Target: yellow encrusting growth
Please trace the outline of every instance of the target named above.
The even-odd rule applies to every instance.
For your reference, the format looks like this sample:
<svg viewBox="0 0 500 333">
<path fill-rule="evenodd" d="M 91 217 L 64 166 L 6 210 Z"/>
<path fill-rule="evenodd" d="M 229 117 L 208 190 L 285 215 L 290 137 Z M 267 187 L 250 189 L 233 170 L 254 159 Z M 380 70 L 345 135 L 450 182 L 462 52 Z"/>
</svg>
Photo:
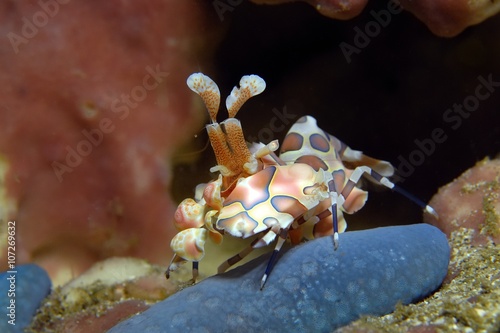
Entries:
<svg viewBox="0 0 500 333">
<path fill-rule="evenodd" d="M 483 213 L 485 217 L 484 224 L 480 227 L 481 233 L 485 233 L 494 237 L 500 235 L 500 216 L 495 207 L 495 202 L 498 201 L 498 193 L 494 192 L 488 192 L 483 198 Z"/>
<path fill-rule="evenodd" d="M 407 332 L 413 328 L 420 326 L 432 326 L 439 332 L 498 332 L 500 328 L 500 262 L 500 246 L 491 242 L 483 247 L 475 247 L 470 244 L 475 230 L 462 228 L 452 233 L 450 244 L 452 250 L 449 273 L 453 280 L 444 283 L 440 290 L 431 296 L 416 304 L 404 305 L 398 305 L 393 313 L 382 317 L 364 317 L 341 331 L 345 333 L 361 331 L 381 331 L 391 333 L 398 333 Z"/>
</svg>

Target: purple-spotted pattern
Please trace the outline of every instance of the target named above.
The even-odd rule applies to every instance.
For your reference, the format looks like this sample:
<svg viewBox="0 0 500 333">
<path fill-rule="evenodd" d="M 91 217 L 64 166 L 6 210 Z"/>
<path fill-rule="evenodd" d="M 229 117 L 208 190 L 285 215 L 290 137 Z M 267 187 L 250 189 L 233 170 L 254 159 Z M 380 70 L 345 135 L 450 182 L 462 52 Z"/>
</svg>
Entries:
<svg viewBox="0 0 500 333">
<path fill-rule="evenodd" d="M 249 246 L 220 265 L 219 272 L 223 272 L 249 254 L 253 249 L 268 245 L 277 239 L 276 246 L 260 283 L 263 287 L 272 268 L 276 257 L 286 239 L 295 244 L 306 238 L 333 235 L 333 243 L 335 250 L 339 243 L 339 233 L 347 229 L 343 213 L 352 214 L 363 207 L 367 198 L 367 193 L 356 186 L 362 176 L 367 174 L 369 180 L 400 192 L 419 204 L 430 213 L 435 214 L 434 210 L 397 187 L 387 177 L 393 175 L 394 169 L 390 163 L 366 156 L 360 151 L 353 150 L 336 138 L 320 129 L 312 116 L 303 116 L 292 126 L 284 140 L 279 158 L 274 152 L 279 148 L 277 140 L 268 144 L 254 143 L 249 146 L 245 142 L 240 122 L 234 118 L 239 109 L 247 99 L 262 92 L 266 83 L 257 75 L 242 76 L 239 88 L 235 87 L 226 100 L 229 118 L 219 125 L 216 120 L 220 96 L 218 87 L 210 78 L 198 72 L 188 78 L 188 86 L 202 97 L 209 112 L 212 123 L 206 126 L 218 164 L 210 170 L 220 173 L 218 179 L 198 186 L 195 198 L 182 201 L 175 214 L 175 224 L 180 231 L 172 240 L 171 246 L 175 254 L 166 272 L 166 277 L 182 263 L 188 261 L 193 262 L 193 281 L 197 276 L 198 261 L 203 258 L 205 241 L 209 237 L 217 243 L 221 242 L 224 234 L 242 238 L 257 236 Z"/>
</svg>

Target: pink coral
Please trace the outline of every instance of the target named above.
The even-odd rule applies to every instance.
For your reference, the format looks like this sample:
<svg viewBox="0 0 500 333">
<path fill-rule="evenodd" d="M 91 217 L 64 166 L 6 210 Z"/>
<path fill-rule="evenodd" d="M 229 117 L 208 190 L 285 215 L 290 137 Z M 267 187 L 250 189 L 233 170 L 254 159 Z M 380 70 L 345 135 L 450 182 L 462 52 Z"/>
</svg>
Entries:
<svg viewBox="0 0 500 333">
<path fill-rule="evenodd" d="M 171 176 L 168 157 L 176 146 L 190 134 L 188 128 L 200 122 L 200 117 L 190 106 L 190 93 L 184 86 L 185 77 L 193 71 L 190 56 L 203 20 L 198 3 L 193 1 L 159 0 L 145 2 L 127 1 L 85 1 L 48 0 L 35 3 L 31 1 L 5 1 L 0 5 L 1 31 L 3 38 L 0 55 L 2 92 L 0 155 L 5 158 L 9 167 L 5 183 L 8 197 L 15 202 L 16 208 L 7 218 L 16 220 L 17 264 L 34 261 L 47 268 L 53 278 L 64 268 L 76 275 L 97 260 L 111 256 L 137 256 L 162 263 L 168 255 L 168 242 L 174 233 L 172 219 L 174 208 L 167 191 Z"/>
<path fill-rule="evenodd" d="M 439 189 L 438 193 L 432 198 L 429 204 L 436 209 L 439 215 L 438 220 L 427 214 L 424 218 L 425 222 L 432 224 L 438 227 L 450 237 L 451 232 L 464 228 L 469 228 L 475 230 L 472 240 L 472 245 L 480 245 L 490 240 L 498 245 L 500 241 L 500 159 L 489 160 L 485 159 L 472 168 L 468 170 L 451 183 Z"/>
<path fill-rule="evenodd" d="M 313 6 L 323 15 L 336 19 L 347 20 L 355 17 L 359 15 L 366 5 L 369 0 L 301 0 L 308 3 Z M 252 0 L 253 2 L 261 4 L 279 4 L 294 1 L 296 0 Z"/>
<path fill-rule="evenodd" d="M 496 14 L 500 11 L 500 2 L 488 0 L 471 1 L 467 0 L 426 0 L 422 1 L 400 0 L 401 6 L 416 16 L 420 20 L 425 23 L 430 30 L 436 35 L 444 37 L 452 37 L 457 35 L 469 26 L 477 24 Z"/>
<path fill-rule="evenodd" d="M 430 30 L 435 34 L 443 37 L 452 37 L 457 35 L 469 26 L 477 24 L 496 14 L 500 11 L 500 2 L 488 0 L 471 1 L 465 0 L 426 0 L 422 1 L 402 0 L 394 0 L 398 3 L 406 10 L 412 13 L 420 20 L 425 23 Z M 301 0 L 313 6 L 322 14 L 331 18 L 345 20 L 353 18 L 359 15 L 367 4 L 368 0 Z M 261 4 L 279 4 L 289 2 L 298 1 L 296 0 L 252 0 L 253 2 Z"/>
</svg>

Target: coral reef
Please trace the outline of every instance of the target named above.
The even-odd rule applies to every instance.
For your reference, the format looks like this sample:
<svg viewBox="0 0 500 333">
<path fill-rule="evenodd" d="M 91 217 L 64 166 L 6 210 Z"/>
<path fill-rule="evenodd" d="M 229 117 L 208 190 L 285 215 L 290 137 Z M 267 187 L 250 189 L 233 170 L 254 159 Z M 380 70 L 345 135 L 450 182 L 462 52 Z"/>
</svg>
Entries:
<svg viewBox="0 0 500 333">
<path fill-rule="evenodd" d="M 345 20 L 350 19 L 357 16 L 365 7 L 368 1 L 369 0 L 347 0 L 349 1 L 341 0 L 301 0 L 308 3 L 313 6 L 322 14 L 331 18 Z M 261 4 L 280 4 L 297 0 L 252 0 L 253 2 Z"/>
<path fill-rule="evenodd" d="M 111 258 L 94 265 L 87 271 L 77 278 L 62 287 L 57 287 L 51 295 L 45 299 L 29 328 L 29 332 L 105 332 L 123 319 L 148 309 L 151 303 L 157 302 L 172 294 L 178 290 L 178 286 L 165 280 L 163 267 L 153 266 L 142 260 L 131 258 Z"/>
<path fill-rule="evenodd" d="M 457 1 L 442 0 L 438 1 L 432 0 L 420 1 L 400 0 L 398 1 L 389 1 L 391 7 L 395 7 L 399 3 L 401 7 L 415 15 L 420 20 L 436 35 L 444 37 L 452 37 L 457 35 L 469 26 L 477 24 L 496 14 L 500 11 L 500 2 L 488 0 L 472 1 L 465 0 Z M 351 0 L 347 1 L 339 0 L 302 0 L 314 6 L 321 14 L 336 19 L 346 20 L 357 16 L 364 8 L 368 1 L 366 0 Z M 297 0 L 252 0 L 253 2 L 261 4 L 279 4 Z M 381 20 L 383 21 L 387 20 L 386 16 L 393 12 L 389 10 Z"/>
<path fill-rule="evenodd" d="M 51 287 L 51 282 L 47 273 L 41 268 L 34 264 L 18 265 L 14 271 L 17 273 L 11 273 L 11 271 L 4 272 L 0 274 L 0 291 L 2 295 L 0 298 L 0 306 L 2 310 L 2 320 L 0 320 L 0 331 L 6 333 L 22 333 L 26 327 L 30 324 L 33 316 L 44 298 L 49 294 Z"/>
<path fill-rule="evenodd" d="M 439 1 L 433 0 L 418 1 L 406 0 L 399 0 L 403 8 L 416 16 L 420 20 L 425 23 L 430 30 L 436 35 L 444 37 L 452 37 L 457 35 L 469 26 L 480 23 L 492 16 L 497 14 L 500 10 L 500 2 L 496 1 L 486 0 L 471 1 L 467 0 L 452 1 L 444 0 Z"/>
<path fill-rule="evenodd" d="M 471 241 L 474 230 L 465 228 L 453 232 L 450 242 L 452 249 L 449 273 L 442 287 L 433 295 L 419 303 L 403 306 L 397 306 L 395 312 L 382 317 L 365 317 L 335 332 L 341 333 L 362 332 L 381 333 L 426 332 L 498 332 L 500 328 L 500 247 L 491 243 L 482 247 L 472 246 Z"/>
<path fill-rule="evenodd" d="M 191 134 L 189 128 L 200 123 L 201 117 L 191 106 L 191 96 L 183 84 L 195 60 L 189 56 L 200 42 L 199 34 L 203 20 L 199 3 L 195 1 L 156 0 L 147 2 L 95 1 L 14 1 L 1 2 L 0 10 L 2 42 L 0 55 L 2 92 L 2 105 L 0 113 L 0 153 L 9 169 L 5 175 L 6 196 L 16 208 L 6 216 L 17 221 L 17 259 L 19 263 L 35 262 L 47 269 L 56 285 L 85 270 L 94 262 L 110 256 L 138 256 L 158 263 L 167 256 L 165 242 L 173 235 L 173 226 L 169 222 L 175 211 L 167 190 L 171 179 L 169 158 L 177 145 Z"/>
<path fill-rule="evenodd" d="M 213 28 L 222 27 L 228 31 L 215 57 L 218 80 L 229 83 L 250 70 L 265 76 L 274 89 L 250 107 L 251 113 L 242 113 L 246 138 L 281 139 L 293 120 L 312 112 L 327 129 L 350 144 L 392 161 L 411 156 L 420 141 L 442 124 L 446 109 L 473 98 L 478 77 L 492 77 L 498 83 L 498 16 L 450 40 L 438 39 L 405 13 L 392 20 L 394 28 L 384 29 L 348 58 L 338 48 L 345 41 L 357 46 L 353 30 L 372 26 L 376 19 L 367 7 L 356 20 L 340 22 L 322 17 L 313 10 L 303 10 L 306 5 L 287 6 L 279 21 L 274 14 L 282 8 L 256 5 L 240 1 L 217 1 L 233 5 L 224 18 L 212 7 L 215 2 L 158 0 L 141 3 L 117 1 L 10 0 L 0 3 L 1 30 L 5 38 L 0 42 L 2 73 L 0 124 L 0 248 L 5 247 L 4 226 L 10 218 L 17 221 L 16 236 L 19 262 L 35 261 L 46 267 L 56 284 L 78 275 L 96 261 L 113 255 L 137 255 L 166 265 L 173 213 L 168 187 L 173 180 L 172 193 L 183 199 L 199 182 L 209 180 L 210 157 L 179 167 L 176 179 L 169 172 L 174 146 L 190 135 L 190 130 L 197 122 L 202 133 L 200 117 L 190 106 L 191 95 L 183 83 L 188 73 L 206 69 L 201 58 L 213 52 L 206 47 L 200 52 L 192 52 L 202 38 L 204 44 Z M 379 318 L 369 317 L 354 324 L 355 331 L 477 331 L 494 332 L 499 330 L 499 247 L 492 242 L 498 229 L 498 179 L 490 177 L 443 191 L 436 203 L 445 220 L 458 224 L 447 230 L 452 247 L 451 267 L 442 289 L 416 305 L 397 305 L 395 313 Z M 174 285 L 179 276 L 166 282 L 161 268 L 131 259 L 114 259 L 100 263 L 83 276 L 56 290 L 44 301 L 31 331 L 103 332 L 130 315 L 140 312 L 185 286 Z M 223 276 L 218 276 L 172 297 L 199 307 L 218 310 L 217 300 L 232 292 L 243 292 L 236 309 L 221 308 L 236 313 L 229 320 L 251 319 L 241 325 L 246 330 L 258 319 L 288 315 L 288 326 L 317 290 L 322 305 L 333 299 L 332 286 L 337 284 L 348 302 L 345 279 L 364 261 L 355 260 L 333 273 L 323 273 L 332 267 L 314 267 L 333 244 L 326 238 L 284 253 L 284 260 L 294 253 L 307 263 L 288 258 L 289 266 L 274 272 L 264 292 L 247 290 L 261 278 L 264 259 Z M 497 154 L 499 134 L 497 107 L 500 95 L 492 91 L 460 124 L 446 129 L 447 143 L 436 144 L 405 180 L 405 187 L 422 199 L 483 156 Z M 463 2 L 403 2 L 406 8 L 442 34 L 453 34 L 497 11 L 498 1 L 469 3 L 477 8 L 463 8 Z M 416 207 L 408 208 L 397 198 L 376 193 L 369 202 L 376 204 L 351 217 L 350 226 L 356 228 L 422 221 Z M 50 280 L 37 267 L 25 278 L 20 265 L 18 277 L 29 283 L 33 291 L 16 295 L 26 308 L 18 307 L 18 319 L 26 323 L 41 299 L 50 289 Z M 212 274 L 218 264 L 245 243 L 225 238 L 226 254 L 206 249 L 213 258 L 204 261 L 203 274 Z M 360 12 L 366 1 L 328 2 L 347 4 L 344 11 L 331 11 L 350 18 Z M 286 289 L 286 294 L 266 296 L 268 308 L 246 308 L 269 290 Z M 197 300 L 196 291 L 215 284 L 215 297 Z M 191 314 L 190 321 L 217 319 L 210 311 Z M 453 210 L 444 208 L 449 200 L 469 211 L 453 217 Z M 333 317 L 333 310 L 320 317 L 301 317 L 321 325 Z M 140 330 L 159 321 L 145 312 Z M 185 317 L 161 318 L 169 324 L 181 325 Z M 411 237 L 404 245 L 426 244 L 428 240 Z M 237 276 L 253 276 L 239 291 Z M 362 248 L 353 250 L 361 259 L 374 253 Z M 385 234 L 376 247 L 386 249 L 391 240 Z M 379 274 L 385 266 L 369 262 L 366 266 Z M 217 19 L 221 21 L 202 28 L 205 16 Z M 170 300 L 157 304 L 157 312 L 173 306 Z M 313 254 L 303 249 L 326 243 Z M 417 253 L 435 260 L 425 247 Z M 414 269 L 414 255 L 404 270 Z M 177 271 L 189 279 L 187 266 Z M 348 246 L 344 241 L 350 234 L 341 235 L 341 248 Z M 0 262 L 5 265 L 5 250 L 0 252 Z M 277 307 L 278 301 L 296 308 Z M 447 6 L 458 8 L 449 16 Z M 13 328 L 0 326 L 2 332 Z"/>
<path fill-rule="evenodd" d="M 331 237 L 323 237 L 293 248 L 286 252 L 277 263 L 264 289 L 260 291 L 260 280 L 269 256 L 264 256 L 224 274 L 209 278 L 192 287 L 182 290 L 166 300 L 151 306 L 148 310 L 117 325 L 110 332 L 164 331 L 175 332 L 197 331 L 216 332 L 260 332 L 264 329 L 272 331 L 302 332 L 307 331 L 328 332 L 366 314 L 384 314 L 392 311 L 398 302 L 406 304 L 427 296 L 440 285 L 447 272 L 449 256 L 449 248 L 445 235 L 436 228 L 425 224 L 391 227 L 343 233 L 338 251 L 334 251 Z"/>
<path fill-rule="evenodd" d="M 425 221 L 438 227 L 450 237 L 452 232 L 464 228 L 473 229 L 472 241 L 473 245 L 483 245 L 492 240 L 495 244 L 500 244 L 500 159 L 489 160 L 485 158 L 452 182 L 440 188 L 437 194 L 431 199 L 430 203 L 436 210 L 439 214 L 439 219 L 428 216 L 423 217 Z"/>
<path fill-rule="evenodd" d="M 442 187 L 430 202 L 440 215 L 440 221 L 426 216 L 426 219 L 444 230 L 450 239 L 451 256 L 448 274 L 440 290 L 420 303 L 406 306 L 398 306 L 394 313 L 381 317 L 367 317 L 339 330 L 343 333 L 356 332 L 463 332 L 498 332 L 500 328 L 500 246 L 498 241 L 499 225 L 499 200 L 500 189 L 498 182 L 500 175 L 500 159 L 490 160 L 486 157 L 451 183 Z"/>
</svg>

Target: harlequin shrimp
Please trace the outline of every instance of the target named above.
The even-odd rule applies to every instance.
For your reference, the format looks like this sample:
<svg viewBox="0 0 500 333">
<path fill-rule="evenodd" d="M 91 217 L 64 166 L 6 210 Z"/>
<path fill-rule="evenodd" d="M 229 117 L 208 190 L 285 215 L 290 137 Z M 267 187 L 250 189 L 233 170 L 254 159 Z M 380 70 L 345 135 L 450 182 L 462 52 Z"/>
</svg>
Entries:
<svg viewBox="0 0 500 333">
<path fill-rule="evenodd" d="M 183 200 L 179 205 L 174 216 L 174 225 L 181 231 L 171 240 L 171 247 L 174 252 L 174 256 L 166 272 L 167 279 L 171 271 L 176 269 L 178 265 L 186 261 L 193 261 L 193 281 L 198 275 L 198 261 L 204 257 L 204 245 L 208 236 L 218 244 L 222 241 L 222 229 L 215 229 L 212 219 L 222 210 L 224 200 L 235 187 L 239 180 L 254 174 L 263 168 L 264 163 L 276 164 L 272 158 L 264 162 L 268 154 L 275 156 L 273 152 L 279 148 L 276 140 L 266 145 L 260 145 L 251 151 L 246 144 L 240 122 L 234 117 L 245 102 L 250 98 L 261 93 L 265 88 L 265 81 L 255 75 L 243 76 L 240 82 L 240 88 L 235 87 L 225 101 L 229 117 L 219 125 L 216 119 L 220 103 L 220 90 L 213 80 L 201 73 L 196 73 L 188 77 L 187 86 L 201 96 L 209 113 L 211 123 L 206 126 L 210 142 L 215 154 L 217 165 L 211 168 L 210 172 L 219 172 L 219 178 L 206 184 L 198 184 L 194 200 L 190 198 Z"/>
<path fill-rule="evenodd" d="M 306 238 L 333 235 L 333 245 L 336 250 L 339 245 L 339 234 L 347 228 L 343 213 L 352 214 L 363 207 L 367 199 L 367 193 L 356 186 L 363 176 L 376 183 L 401 193 L 422 207 L 426 212 L 437 215 L 433 209 L 397 186 L 387 178 L 393 175 L 394 169 L 390 163 L 372 158 L 352 149 L 336 138 L 317 127 L 316 120 L 309 116 L 302 117 L 291 127 L 283 142 L 279 157 L 274 153 L 278 148 L 278 141 L 273 141 L 267 145 L 256 143 L 249 145 L 245 142 L 240 122 L 234 117 L 245 101 L 265 90 L 265 81 L 256 75 L 243 76 L 240 82 L 240 88 L 235 87 L 226 100 L 229 118 L 220 124 L 215 121 L 220 100 L 219 88 L 210 78 L 200 73 L 190 75 L 187 81 L 189 88 L 201 96 L 208 110 L 212 122 L 207 127 L 210 141 L 216 156 L 217 164 L 210 172 L 219 172 L 218 179 L 198 186 L 194 199 L 186 199 L 179 205 L 174 218 L 176 227 L 181 231 L 170 241 L 174 256 L 166 272 L 166 277 L 182 263 L 190 260 L 193 264 L 193 282 L 198 275 L 198 262 L 203 258 L 205 242 L 208 236 L 217 243 L 221 243 L 223 233 L 244 239 L 257 236 L 249 246 L 220 265 L 217 272 L 222 273 L 245 257 L 253 250 L 270 244 L 277 238 L 276 244 L 261 281 L 262 290 L 272 269 L 277 255 L 287 238 L 295 245 L 302 240 L 305 225 L 312 225 L 312 232 Z"/>
</svg>

